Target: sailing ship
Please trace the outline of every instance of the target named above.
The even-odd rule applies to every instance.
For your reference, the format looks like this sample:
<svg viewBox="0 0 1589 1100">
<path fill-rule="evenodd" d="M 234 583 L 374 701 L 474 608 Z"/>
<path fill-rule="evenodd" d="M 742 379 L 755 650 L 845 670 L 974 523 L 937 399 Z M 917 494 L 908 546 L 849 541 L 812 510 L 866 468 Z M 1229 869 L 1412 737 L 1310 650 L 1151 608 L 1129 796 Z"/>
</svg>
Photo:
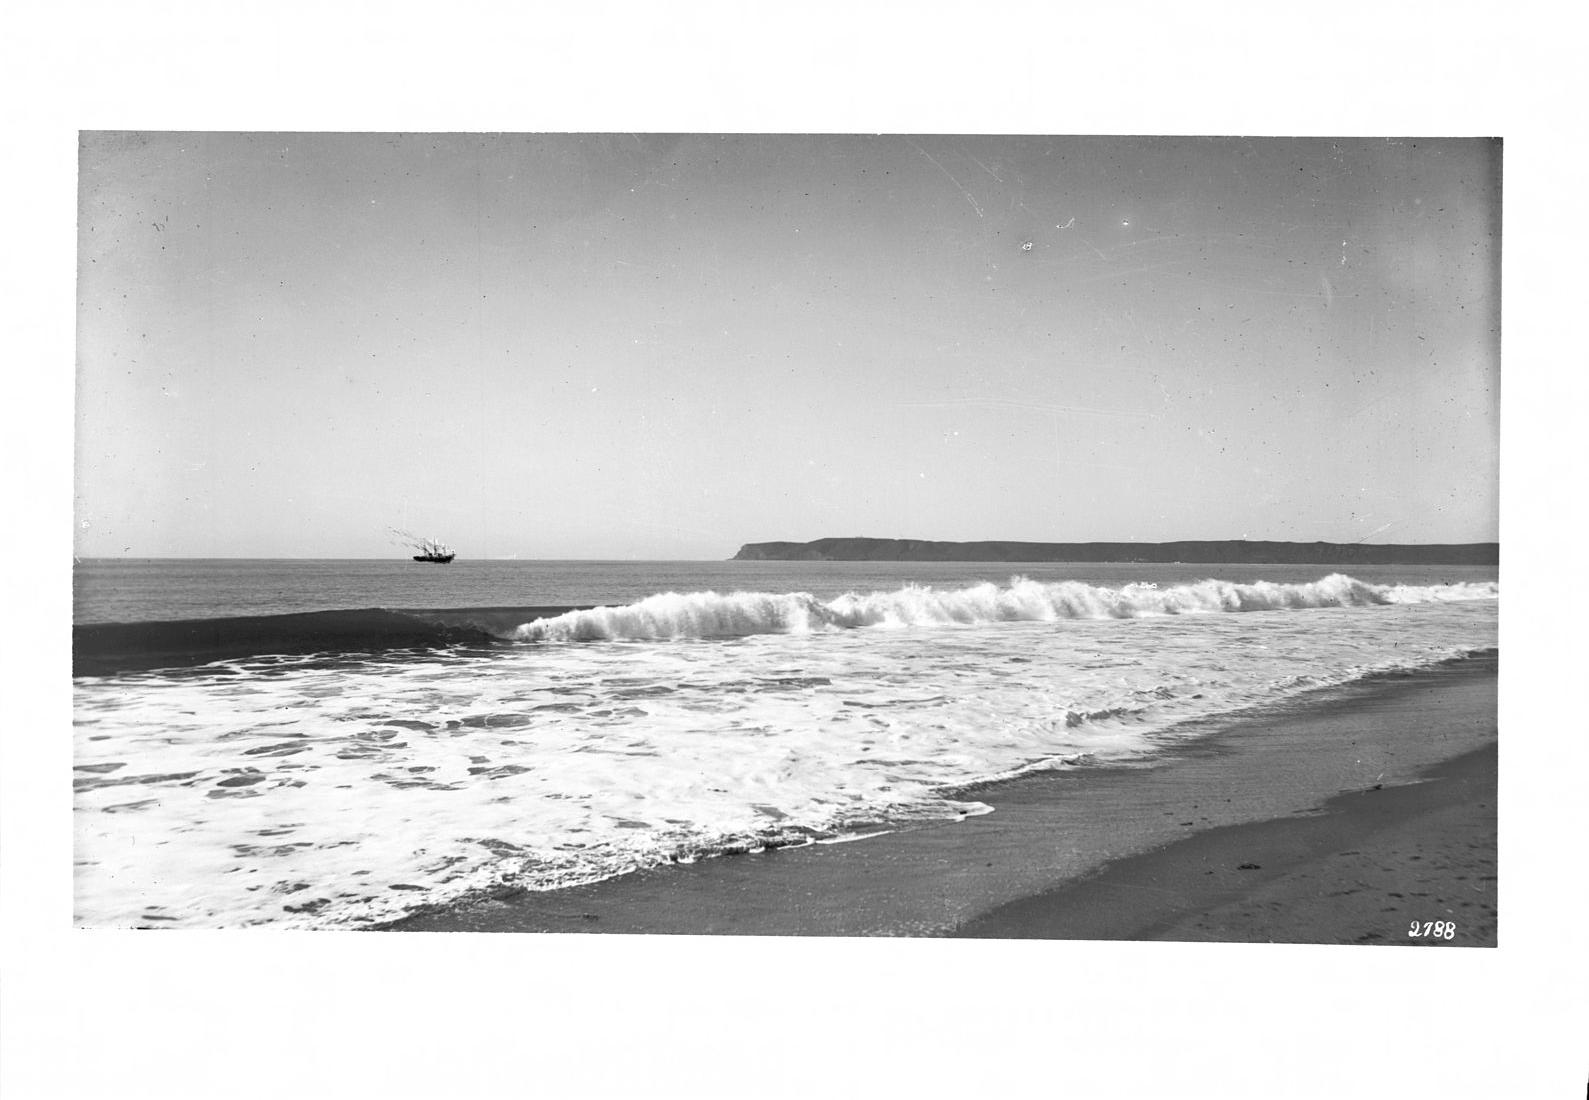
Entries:
<svg viewBox="0 0 1589 1100">
<path fill-rule="evenodd" d="M 454 550 L 442 543 L 434 539 L 424 539 L 419 542 L 418 547 L 422 552 L 413 556 L 413 561 L 441 564 L 450 564 L 456 556 Z"/>
</svg>

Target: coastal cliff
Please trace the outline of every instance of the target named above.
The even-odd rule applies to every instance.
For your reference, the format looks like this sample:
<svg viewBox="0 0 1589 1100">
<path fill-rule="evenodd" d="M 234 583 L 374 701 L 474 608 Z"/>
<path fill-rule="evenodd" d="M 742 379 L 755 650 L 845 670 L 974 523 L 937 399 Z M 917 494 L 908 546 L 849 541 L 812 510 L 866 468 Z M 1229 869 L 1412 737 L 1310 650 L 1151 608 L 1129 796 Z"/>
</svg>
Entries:
<svg viewBox="0 0 1589 1100">
<path fill-rule="evenodd" d="M 1353 565 L 1357 564 L 1498 565 L 1499 543 L 1445 544 L 1347 544 L 1320 542 L 1303 543 L 1237 540 L 1154 543 L 1120 542 L 1052 543 L 1001 541 L 955 542 L 854 537 L 820 539 L 809 542 L 765 542 L 744 544 L 732 560 L 1013 562 L 1105 562 Z"/>
</svg>

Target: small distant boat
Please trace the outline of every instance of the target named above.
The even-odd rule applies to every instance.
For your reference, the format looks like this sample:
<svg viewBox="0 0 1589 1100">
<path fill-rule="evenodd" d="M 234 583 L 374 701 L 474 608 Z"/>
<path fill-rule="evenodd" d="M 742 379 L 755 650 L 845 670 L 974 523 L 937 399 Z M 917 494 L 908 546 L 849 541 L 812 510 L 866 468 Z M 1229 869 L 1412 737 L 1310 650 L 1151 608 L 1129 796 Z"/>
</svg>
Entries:
<svg viewBox="0 0 1589 1100">
<path fill-rule="evenodd" d="M 413 555 L 413 561 L 441 564 L 448 564 L 452 562 L 456 555 L 454 550 L 434 539 L 425 539 L 420 542 L 418 546 L 422 553 Z"/>
</svg>

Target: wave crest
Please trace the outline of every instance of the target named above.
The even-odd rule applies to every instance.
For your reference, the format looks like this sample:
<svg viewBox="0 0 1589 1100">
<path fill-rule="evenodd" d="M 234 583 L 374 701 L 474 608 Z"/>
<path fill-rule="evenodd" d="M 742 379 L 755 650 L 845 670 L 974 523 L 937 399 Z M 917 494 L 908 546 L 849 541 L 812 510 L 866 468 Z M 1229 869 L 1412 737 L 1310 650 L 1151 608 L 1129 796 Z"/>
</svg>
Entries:
<svg viewBox="0 0 1589 1100">
<path fill-rule="evenodd" d="M 1333 574 L 1314 582 L 1293 584 L 1261 582 L 1243 584 L 1213 580 L 1162 588 L 1147 583 L 1105 588 L 1077 582 L 1039 583 L 1017 576 L 1005 587 L 989 582 L 962 589 L 944 590 L 912 585 L 891 592 L 849 593 L 825 602 L 808 593 L 702 592 L 658 594 L 630 605 L 575 611 L 522 624 L 514 634 L 520 641 L 670 640 L 879 627 L 930 626 L 1017 621 L 1045 621 L 1362 606 L 1497 598 L 1499 586 L 1493 582 L 1424 586 L 1370 584 L 1342 574 Z"/>
</svg>

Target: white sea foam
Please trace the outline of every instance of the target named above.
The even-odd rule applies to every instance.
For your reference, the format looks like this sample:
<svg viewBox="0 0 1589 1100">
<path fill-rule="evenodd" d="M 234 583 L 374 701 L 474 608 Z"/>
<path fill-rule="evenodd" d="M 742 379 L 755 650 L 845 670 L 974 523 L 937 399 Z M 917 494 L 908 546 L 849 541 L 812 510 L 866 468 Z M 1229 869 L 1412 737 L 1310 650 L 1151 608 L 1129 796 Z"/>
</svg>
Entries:
<svg viewBox="0 0 1589 1100">
<path fill-rule="evenodd" d="M 1183 724 L 1387 668 L 1414 666 L 1495 643 L 1495 587 L 1382 588 L 1335 576 L 1311 585 L 1195 585 L 1114 589 L 1024 582 L 938 593 L 923 588 L 819 602 L 803 596 L 670 596 L 562 622 L 563 637 L 683 637 L 669 644 L 522 645 L 487 657 L 452 655 L 330 662 L 316 657 L 229 661 L 178 675 L 149 673 L 76 680 L 76 918 L 85 924 L 356 926 L 502 884 L 544 889 L 701 855 L 824 839 L 986 810 L 957 791 L 968 783 L 1037 768 L 1149 759 Z M 1309 608 L 1233 616 L 1220 610 Z"/>
<path fill-rule="evenodd" d="M 1425 586 L 1369 584 L 1339 573 L 1308 583 L 1237 583 L 1213 580 L 1162 588 L 1148 583 L 1104 588 L 1077 582 L 1042 583 L 1016 576 L 1006 587 L 988 583 L 949 591 L 919 586 L 863 595 L 847 594 L 824 602 L 807 593 L 714 592 L 664 593 L 624 606 L 576 611 L 522 625 L 515 636 L 524 641 L 661 640 L 738 637 L 768 633 L 798 634 L 821 630 L 1074 619 L 1138 618 L 1152 616 L 1495 599 L 1499 588 L 1494 582 Z"/>
</svg>

